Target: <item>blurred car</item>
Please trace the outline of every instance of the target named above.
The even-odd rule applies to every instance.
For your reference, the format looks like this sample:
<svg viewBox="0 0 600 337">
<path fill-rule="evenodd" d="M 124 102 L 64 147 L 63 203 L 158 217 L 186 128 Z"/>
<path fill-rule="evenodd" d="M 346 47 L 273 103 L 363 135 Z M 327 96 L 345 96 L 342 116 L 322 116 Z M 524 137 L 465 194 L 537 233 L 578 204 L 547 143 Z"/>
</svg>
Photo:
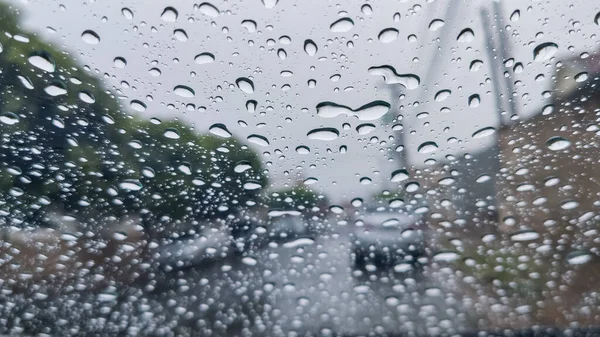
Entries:
<svg viewBox="0 0 600 337">
<path fill-rule="evenodd" d="M 365 216 L 358 220 L 358 223 L 363 225 L 357 228 L 352 237 L 352 250 L 354 257 L 355 266 L 362 266 L 369 262 L 376 265 L 389 266 L 398 264 L 404 262 L 417 263 L 417 259 L 425 255 L 426 251 L 426 247 L 425 236 L 423 230 L 419 225 L 422 222 L 419 216 L 394 212 L 375 212 Z"/>
<path fill-rule="evenodd" d="M 276 217 L 272 217 L 270 221 L 269 232 L 270 230 L 269 236 L 276 239 L 283 240 L 297 238 L 303 236 L 310 236 L 309 226 L 302 216 L 297 215 L 293 214 L 283 214 Z"/>
</svg>

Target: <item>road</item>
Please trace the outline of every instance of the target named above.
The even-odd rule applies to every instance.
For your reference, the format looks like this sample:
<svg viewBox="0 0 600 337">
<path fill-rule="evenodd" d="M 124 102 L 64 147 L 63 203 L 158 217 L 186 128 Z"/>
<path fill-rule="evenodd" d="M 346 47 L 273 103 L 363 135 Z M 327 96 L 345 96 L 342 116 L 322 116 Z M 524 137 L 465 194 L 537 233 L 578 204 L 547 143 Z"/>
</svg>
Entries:
<svg viewBox="0 0 600 337">
<path fill-rule="evenodd" d="M 288 336 L 314 334 L 325 335 L 413 332 L 417 335 L 436 335 L 442 332 L 453 333 L 469 326 L 469 317 L 464 315 L 461 300 L 451 292 L 451 268 L 425 266 L 423 271 L 395 271 L 391 268 L 367 271 L 354 269 L 350 259 L 349 240 L 350 226 L 340 226 L 335 233 L 312 240 L 272 243 L 253 256 L 244 258 L 236 256 L 204 266 L 168 273 L 157 273 L 153 281 L 129 287 L 109 288 L 105 294 L 76 293 L 26 306 L 17 311 L 13 308 L 10 316 L 18 318 L 19 326 L 29 327 L 23 331 L 47 332 L 51 335 L 84 334 L 89 333 L 164 336 L 186 335 L 209 336 Z M 15 325 L 14 319 L 6 326 Z"/>
</svg>

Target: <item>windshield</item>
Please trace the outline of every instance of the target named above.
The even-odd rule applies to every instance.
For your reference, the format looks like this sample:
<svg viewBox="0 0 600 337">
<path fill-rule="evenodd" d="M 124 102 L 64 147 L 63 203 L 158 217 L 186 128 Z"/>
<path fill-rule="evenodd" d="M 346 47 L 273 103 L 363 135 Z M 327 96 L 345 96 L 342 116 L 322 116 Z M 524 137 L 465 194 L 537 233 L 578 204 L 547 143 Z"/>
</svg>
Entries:
<svg viewBox="0 0 600 337">
<path fill-rule="evenodd" d="M 32 336 L 340 336 L 377 335 L 438 336 L 587 331 L 600 328 L 600 182 L 597 174 L 600 168 L 600 5 L 597 1 L 479 0 L 322 1 L 262 0 L 192 2 L 180 1 L 0 1 L 0 334 Z"/>
</svg>

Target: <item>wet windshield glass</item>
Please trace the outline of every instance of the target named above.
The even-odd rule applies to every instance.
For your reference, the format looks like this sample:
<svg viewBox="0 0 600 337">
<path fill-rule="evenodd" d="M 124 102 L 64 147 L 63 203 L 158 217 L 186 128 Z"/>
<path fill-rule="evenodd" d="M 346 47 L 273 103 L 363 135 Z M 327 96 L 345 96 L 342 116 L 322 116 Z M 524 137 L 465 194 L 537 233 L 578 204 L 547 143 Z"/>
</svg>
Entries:
<svg viewBox="0 0 600 337">
<path fill-rule="evenodd" d="M 600 328 L 600 186 L 598 174 L 600 167 L 600 4 L 595 1 L 496 1 L 420 0 L 381 1 L 261 0 L 193 2 L 179 1 L 0 1 L 0 334 L 35 336 L 332 336 L 383 335 L 432 336 L 551 329 L 559 331 Z"/>
</svg>

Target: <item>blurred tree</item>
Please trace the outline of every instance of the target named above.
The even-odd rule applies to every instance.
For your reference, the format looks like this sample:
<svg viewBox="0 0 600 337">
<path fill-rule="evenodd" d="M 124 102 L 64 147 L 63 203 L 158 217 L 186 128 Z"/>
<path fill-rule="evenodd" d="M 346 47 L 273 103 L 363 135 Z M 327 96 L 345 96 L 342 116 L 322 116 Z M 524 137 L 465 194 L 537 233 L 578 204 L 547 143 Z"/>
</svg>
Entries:
<svg viewBox="0 0 600 337">
<path fill-rule="evenodd" d="M 34 34 L 29 34 L 20 28 L 17 8 L 0 3 L 0 169 L 0 187 L 5 193 L 0 194 L 0 217 L 6 225 L 36 226 L 44 223 L 50 209 L 59 209 L 85 223 L 92 225 L 126 215 L 139 215 L 152 223 L 157 221 L 186 222 L 220 216 L 251 204 L 260 196 L 260 186 L 266 186 L 267 180 L 257 154 L 233 138 L 222 138 L 211 135 L 198 135 L 193 129 L 178 121 L 152 122 L 127 114 L 111 92 L 107 90 L 89 68 L 80 66 L 68 52 L 57 50 Z M 235 171 L 235 166 L 240 163 L 247 169 Z"/>
</svg>

